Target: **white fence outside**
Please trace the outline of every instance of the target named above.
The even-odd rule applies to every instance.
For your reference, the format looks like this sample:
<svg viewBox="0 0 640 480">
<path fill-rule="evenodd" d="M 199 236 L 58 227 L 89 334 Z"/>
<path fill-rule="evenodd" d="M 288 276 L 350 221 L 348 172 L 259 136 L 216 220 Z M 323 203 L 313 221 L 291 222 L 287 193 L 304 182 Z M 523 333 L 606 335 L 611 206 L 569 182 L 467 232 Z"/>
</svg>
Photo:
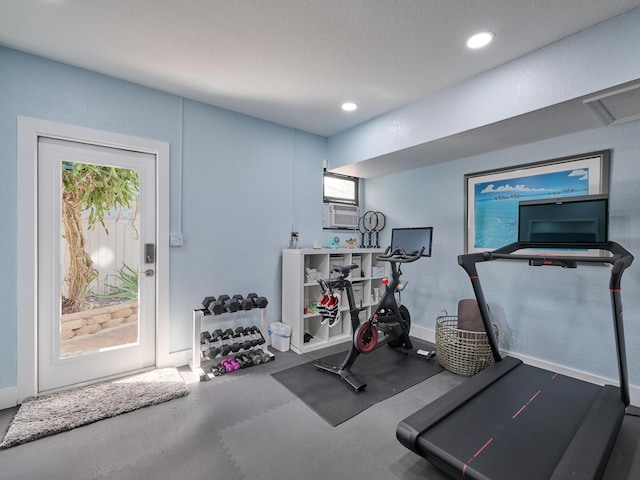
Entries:
<svg viewBox="0 0 640 480">
<path fill-rule="evenodd" d="M 111 290 L 108 285 L 118 286 L 119 282 L 116 275 L 119 269 L 125 265 L 138 272 L 141 253 L 138 225 L 138 217 L 135 211 L 124 209 L 119 209 L 104 220 L 108 233 L 101 224 L 97 224 L 94 229 L 89 230 L 87 226 L 87 215 L 83 216 L 84 231 L 86 243 L 85 247 L 91 258 L 98 273 L 98 277 L 90 286 L 90 292 L 101 294 L 109 294 Z M 64 280 L 67 275 L 69 253 L 67 243 L 63 234 L 61 241 L 61 295 L 66 296 L 69 288 Z"/>
</svg>

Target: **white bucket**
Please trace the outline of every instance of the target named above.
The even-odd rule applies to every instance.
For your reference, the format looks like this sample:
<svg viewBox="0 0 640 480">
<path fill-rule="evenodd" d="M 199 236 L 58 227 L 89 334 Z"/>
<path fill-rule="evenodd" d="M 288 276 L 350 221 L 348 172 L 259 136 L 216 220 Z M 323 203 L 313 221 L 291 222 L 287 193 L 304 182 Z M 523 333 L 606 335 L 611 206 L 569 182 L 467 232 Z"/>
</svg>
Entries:
<svg viewBox="0 0 640 480">
<path fill-rule="evenodd" d="M 291 326 L 280 322 L 277 322 L 270 324 L 269 333 L 271 340 L 271 346 L 276 349 L 282 352 L 288 351 L 290 346 Z"/>
</svg>

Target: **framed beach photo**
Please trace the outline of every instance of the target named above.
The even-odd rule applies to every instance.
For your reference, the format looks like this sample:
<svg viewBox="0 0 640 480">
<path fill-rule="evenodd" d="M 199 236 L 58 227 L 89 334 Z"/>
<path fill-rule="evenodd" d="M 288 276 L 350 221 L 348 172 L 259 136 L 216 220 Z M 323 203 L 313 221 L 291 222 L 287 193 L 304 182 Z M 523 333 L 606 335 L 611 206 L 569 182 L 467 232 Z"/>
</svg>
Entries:
<svg viewBox="0 0 640 480">
<path fill-rule="evenodd" d="M 506 169 L 499 169 L 469 174 L 464 176 L 465 198 L 465 253 L 490 251 L 514 242 L 518 241 L 518 206 L 520 201 L 608 193 L 610 151 L 606 150 L 574 156 L 522 165 Z"/>
</svg>

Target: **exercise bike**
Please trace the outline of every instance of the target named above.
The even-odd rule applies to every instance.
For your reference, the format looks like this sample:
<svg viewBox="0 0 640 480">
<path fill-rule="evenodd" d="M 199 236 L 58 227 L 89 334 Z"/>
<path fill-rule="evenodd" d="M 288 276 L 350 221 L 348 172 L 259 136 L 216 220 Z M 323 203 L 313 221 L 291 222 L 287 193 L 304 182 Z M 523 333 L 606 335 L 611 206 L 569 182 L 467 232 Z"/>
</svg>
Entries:
<svg viewBox="0 0 640 480">
<path fill-rule="evenodd" d="M 356 307 L 352 285 L 347 278 L 358 265 L 334 266 L 332 270 L 338 274 L 338 278 L 318 281 L 322 285 L 328 287 L 329 291 L 338 290 L 346 292 L 353 334 L 353 340 L 349 351 L 345 359 L 340 366 L 334 366 L 319 361 L 314 363 L 314 366 L 324 371 L 338 375 L 357 391 L 362 391 L 368 386 L 355 376 L 350 370 L 359 354 L 368 354 L 385 345 L 395 349 L 401 348 L 406 351 L 413 349 L 409 334 L 411 322 L 408 309 L 396 299 L 396 293 L 400 294 L 408 282 L 401 282 L 400 278 L 402 274 L 400 264 L 417 261 L 422 255 L 424 247 L 414 255 L 408 255 L 403 249 L 399 248 L 392 250 L 388 246 L 384 253 L 376 256 L 376 260 L 391 263 L 391 281 L 383 280 L 385 287 L 384 293 L 378 304 L 372 308 L 372 314 L 369 319 L 361 324 L 359 315 L 366 307 Z"/>
</svg>

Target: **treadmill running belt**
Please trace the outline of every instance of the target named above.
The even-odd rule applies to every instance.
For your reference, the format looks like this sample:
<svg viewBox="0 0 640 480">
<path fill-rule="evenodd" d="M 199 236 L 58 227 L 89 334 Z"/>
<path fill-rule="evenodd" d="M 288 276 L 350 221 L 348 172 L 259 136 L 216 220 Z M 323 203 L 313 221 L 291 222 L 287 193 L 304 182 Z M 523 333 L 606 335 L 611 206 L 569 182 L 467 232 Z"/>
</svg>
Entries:
<svg viewBox="0 0 640 480">
<path fill-rule="evenodd" d="M 549 479 L 568 446 L 579 428 L 602 387 L 527 365 L 522 364 L 456 410 L 454 415 L 447 416 L 419 436 L 416 442 L 418 449 L 424 452 L 440 466 L 462 478 L 490 478 L 494 480 Z"/>
</svg>

